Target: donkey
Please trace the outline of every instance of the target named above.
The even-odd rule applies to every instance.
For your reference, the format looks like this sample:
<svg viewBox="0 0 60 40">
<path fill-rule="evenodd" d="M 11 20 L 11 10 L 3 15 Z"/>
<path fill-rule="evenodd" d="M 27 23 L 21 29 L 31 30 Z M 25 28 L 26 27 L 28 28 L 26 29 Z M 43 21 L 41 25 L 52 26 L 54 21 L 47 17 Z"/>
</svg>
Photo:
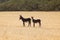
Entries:
<svg viewBox="0 0 60 40">
<path fill-rule="evenodd" d="M 35 19 L 32 17 L 31 16 L 33 24 L 34 28 L 35 27 L 35 23 L 39 23 L 39 26 L 41 26 L 41 20 L 39 19 Z"/>
<path fill-rule="evenodd" d="M 23 23 L 23 26 L 25 26 L 25 22 L 28 22 L 28 26 L 31 26 L 31 19 L 30 18 L 26 18 L 22 17 L 22 16 L 21 14 L 19 19 L 21 19 Z"/>
</svg>

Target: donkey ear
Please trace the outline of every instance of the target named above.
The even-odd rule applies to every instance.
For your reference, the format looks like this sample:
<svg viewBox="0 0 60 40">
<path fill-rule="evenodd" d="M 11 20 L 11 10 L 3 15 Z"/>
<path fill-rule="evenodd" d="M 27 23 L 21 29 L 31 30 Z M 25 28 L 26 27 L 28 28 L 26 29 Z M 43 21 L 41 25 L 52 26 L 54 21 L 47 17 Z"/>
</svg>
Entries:
<svg viewBox="0 0 60 40">
<path fill-rule="evenodd" d="M 22 16 L 21 14 L 20 16 Z"/>
<path fill-rule="evenodd" d="M 33 16 L 30 17 L 33 18 Z"/>
<path fill-rule="evenodd" d="M 33 17 L 32 15 L 31 17 Z"/>
</svg>

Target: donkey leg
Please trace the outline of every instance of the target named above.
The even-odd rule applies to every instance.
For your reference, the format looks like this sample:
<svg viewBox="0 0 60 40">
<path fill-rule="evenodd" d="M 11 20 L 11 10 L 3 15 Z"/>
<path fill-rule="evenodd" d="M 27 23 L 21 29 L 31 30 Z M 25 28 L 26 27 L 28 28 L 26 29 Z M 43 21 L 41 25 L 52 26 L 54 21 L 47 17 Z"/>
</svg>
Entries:
<svg viewBox="0 0 60 40">
<path fill-rule="evenodd" d="M 29 22 L 28 25 L 29 27 Z"/>
<path fill-rule="evenodd" d="M 30 25 L 31 27 L 31 22 Z"/>
<path fill-rule="evenodd" d="M 25 22 L 23 22 L 23 26 L 25 26 Z"/>
<path fill-rule="evenodd" d="M 28 23 L 28 26 L 30 26 L 30 23 Z"/>
<path fill-rule="evenodd" d="M 31 26 L 31 21 L 29 21 L 28 26 Z"/>
<path fill-rule="evenodd" d="M 35 27 L 35 23 L 33 23 L 33 27 Z"/>
<path fill-rule="evenodd" d="M 30 27 L 31 25 L 31 20 L 29 23 Z"/>
<path fill-rule="evenodd" d="M 41 27 L 41 22 L 39 22 L 39 26 Z"/>
</svg>

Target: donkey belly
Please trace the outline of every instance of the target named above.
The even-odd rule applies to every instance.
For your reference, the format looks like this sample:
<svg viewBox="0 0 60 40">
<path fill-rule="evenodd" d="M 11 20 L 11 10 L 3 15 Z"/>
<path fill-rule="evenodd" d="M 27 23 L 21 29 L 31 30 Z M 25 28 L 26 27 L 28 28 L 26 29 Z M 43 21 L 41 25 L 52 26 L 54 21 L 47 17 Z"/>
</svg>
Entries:
<svg viewBox="0 0 60 40">
<path fill-rule="evenodd" d="M 22 20 L 25 22 L 30 22 L 32 20 Z"/>
</svg>

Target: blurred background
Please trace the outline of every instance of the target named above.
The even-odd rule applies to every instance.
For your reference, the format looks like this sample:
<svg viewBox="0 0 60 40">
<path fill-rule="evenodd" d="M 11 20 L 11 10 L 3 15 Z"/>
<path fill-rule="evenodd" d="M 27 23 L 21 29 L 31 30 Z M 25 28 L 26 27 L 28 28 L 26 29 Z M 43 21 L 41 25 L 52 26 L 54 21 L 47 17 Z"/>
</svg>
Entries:
<svg viewBox="0 0 60 40">
<path fill-rule="evenodd" d="M 60 11 L 60 0 L 0 0 L 0 11 Z"/>
</svg>

